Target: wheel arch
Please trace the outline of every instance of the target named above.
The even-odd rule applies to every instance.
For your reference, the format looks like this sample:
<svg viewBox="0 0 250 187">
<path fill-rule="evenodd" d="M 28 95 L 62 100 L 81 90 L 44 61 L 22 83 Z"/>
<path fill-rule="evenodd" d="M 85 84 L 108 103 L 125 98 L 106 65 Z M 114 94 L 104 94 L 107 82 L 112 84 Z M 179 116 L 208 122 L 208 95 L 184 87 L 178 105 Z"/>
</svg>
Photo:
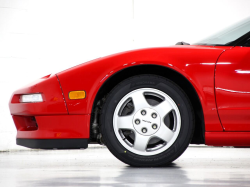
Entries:
<svg viewBox="0 0 250 187">
<path fill-rule="evenodd" d="M 119 71 L 114 74 L 105 81 L 96 94 L 94 102 L 92 108 L 91 121 L 91 125 L 90 134 L 93 142 L 97 141 L 93 134 L 93 126 L 96 110 L 97 103 L 106 95 L 120 82 L 128 78 L 136 75 L 145 74 L 149 74 L 161 76 L 166 78 L 172 81 L 182 88 L 189 98 L 193 107 L 195 115 L 195 129 L 193 137 L 191 143 L 196 144 L 205 144 L 205 130 L 204 117 L 201 103 L 198 95 L 195 89 L 188 79 L 178 72 L 170 68 L 159 65 L 145 64 L 143 65 L 139 65 L 126 68 Z"/>
</svg>

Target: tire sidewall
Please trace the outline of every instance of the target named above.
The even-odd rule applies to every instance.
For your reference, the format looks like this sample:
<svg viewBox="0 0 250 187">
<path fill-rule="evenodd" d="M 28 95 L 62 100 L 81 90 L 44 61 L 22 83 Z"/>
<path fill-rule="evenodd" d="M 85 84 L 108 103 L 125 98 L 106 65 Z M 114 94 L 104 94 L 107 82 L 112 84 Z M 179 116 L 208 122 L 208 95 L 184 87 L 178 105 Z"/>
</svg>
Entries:
<svg viewBox="0 0 250 187">
<path fill-rule="evenodd" d="M 106 101 L 103 107 L 101 117 L 101 131 L 104 138 L 106 144 L 108 148 L 117 158 L 126 163 L 133 166 L 157 166 L 169 163 L 179 157 L 185 150 L 190 142 L 193 131 L 193 114 L 191 105 L 185 93 L 173 82 L 162 77 L 151 75 L 140 75 L 128 79 L 122 82 L 113 89 L 108 96 Z M 180 131 L 177 138 L 173 144 L 169 148 L 163 152 L 155 155 L 147 156 L 138 155 L 129 151 L 120 143 L 115 134 L 113 126 L 113 116 L 117 105 L 124 96 L 132 91 L 141 88 L 152 88 L 157 89 L 165 93 L 171 97 L 176 104 L 180 112 L 181 118 L 181 126 Z"/>
</svg>

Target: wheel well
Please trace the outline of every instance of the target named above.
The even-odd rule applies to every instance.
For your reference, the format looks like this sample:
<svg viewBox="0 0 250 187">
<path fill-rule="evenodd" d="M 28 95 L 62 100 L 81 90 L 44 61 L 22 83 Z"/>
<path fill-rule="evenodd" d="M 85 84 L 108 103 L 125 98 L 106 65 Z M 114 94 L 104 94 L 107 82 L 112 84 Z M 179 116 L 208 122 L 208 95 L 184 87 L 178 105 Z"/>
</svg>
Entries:
<svg viewBox="0 0 250 187">
<path fill-rule="evenodd" d="M 193 107 L 195 115 L 195 129 L 192 141 L 190 142 L 193 144 L 204 144 L 205 142 L 204 133 L 205 135 L 204 118 L 202 108 L 199 98 L 195 90 L 192 85 L 184 76 L 177 72 L 169 68 L 161 66 L 155 65 L 139 65 L 124 69 L 116 73 L 107 80 L 102 86 L 99 90 L 97 94 L 92 108 L 91 123 L 91 130 L 90 134 L 91 138 L 91 142 L 95 142 L 98 141 L 96 137 L 98 132 L 97 132 L 99 128 L 95 129 L 99 119 L 96 119 L 98 121 L 94 123 L 95 119 L 93 118 L 97 118 L 97 105 L 101 105 L 99 101 L 103 100 L 104 97 L 120 82 L 130 77 L 141 74 L 153 74 L 164 77 L 174 82 L 182 88 L 189 98 Z M 92 132 L 95 131 L 95 133 Z"/>
</svg>

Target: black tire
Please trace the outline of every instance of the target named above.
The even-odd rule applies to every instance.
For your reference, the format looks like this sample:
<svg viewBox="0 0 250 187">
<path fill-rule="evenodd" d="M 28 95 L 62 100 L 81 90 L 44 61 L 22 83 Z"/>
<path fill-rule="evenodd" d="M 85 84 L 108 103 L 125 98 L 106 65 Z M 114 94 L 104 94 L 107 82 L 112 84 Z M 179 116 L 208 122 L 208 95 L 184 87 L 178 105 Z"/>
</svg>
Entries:
<svg viewBox="0 0 250 187">
<path fill-rule="evenodd" d="M 172 162 L 180 156 L 186 149 L 191 141 L 194 129 L 194 116 L 192 106 L 187 96 L 183 90 L 177 85 L 173 82 L 165 78 L 159 76 L 153 75 L 139 75 L 127 79 L 118 84 L 108 95 L 105 103 L 103 106 L 100 118 L 101 126 L 101 131 L 104 141 L 106 145 L 113 155 L 123 162 L 129 165 L 139 167 L 151 167 L 160 166 L 168 164 Z M 159 90 L 167 94 L 175 103 L 179 110 L 181 118 L 181 125 L 179 133 L 177 138 L 171 146 L 163 152 L 153 155 L 148 156 L 140 155 L 134 153 L 125 148 L 119 141 L 114 131 L 113 122 L 113 117 L 116 107 L 121 99 L 126 95 L 132 91 L 142 88 L 151 88 Z"/>
</svg>

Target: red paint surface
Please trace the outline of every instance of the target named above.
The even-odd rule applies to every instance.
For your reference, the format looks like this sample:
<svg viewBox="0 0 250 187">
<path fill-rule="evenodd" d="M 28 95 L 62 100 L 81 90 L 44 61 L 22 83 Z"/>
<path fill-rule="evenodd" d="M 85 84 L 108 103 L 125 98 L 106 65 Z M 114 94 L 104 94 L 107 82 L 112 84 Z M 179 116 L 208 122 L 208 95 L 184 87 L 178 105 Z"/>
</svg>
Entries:
<svg viewBox="0 0 250 187">
<path fill-rule="evenodd" d="M 89 138 L 89 125 L 88 121 L 90 120 L 90 115 L 57 115 L 53 116 L 35 116 L 38 127 L 38 129 L 33 131 L 29 131 L 17 130 L 17 138 L 38 139 L 60 139 L 81 138 Z"/>
<path fill-rule="evenodd" d="M 248 70 L 249 65 L 248 60 L 248 51 L 240 48 L 199 46 L 174 46 L 172 47 L 143 49 L 125 52 L 97 59 L 77 66 L 64 71 L 57 74 L 58 78 L 54 75 L 45 77 L 24 88 L 15 91 L 9 105 L 10 109 L 12 115 L 31 116 L 35 116 L 38 126 L 38 130 L 26 131 L 18 131 L 17 138 L 34 138 L 38 139 L 71 138 L 89 138 L 90 126 L 90 115 L 96 94 L 104 82 L 109 79 L 112 75 L 123 69 L 128 67 L 146 64 L 153 64 L 170 68 L 180 73 L 192 84 L 198 95 L 202 106 L 205 121 L 206 139 L 206 143 L 210 145 L 222 145 L 245 146 L 249 146 L 249 133 L 231 132 L 224 132 L 218 115 L 219 112 L 225 130 L 230 131 L 247 131 L 250 129 L 247 124 L 250 105 L 249 95 L 240 93 L 231 92 L 229 93 L 222 89 L 228 89 L 246 92 L 250 92 L 247 74 L 239 75 L 234 70 L 239 69 Z M 29 93 L 41 93 L 45 101 L 41 103 L 19 103 L 20 94 L 26 94 Z M 85 90 L 87 98 L 79 100 L 69 100 L 68 93 L 73 90 Z M 216 99 L 215 96 L 215 66 L 216 68 Z M 227 67 L 223 62 L 230 62 Z M 215 98 L 218 102 L 218 112 L 217 109 Z M 235 112 L 239 114 L 239 116 L 235 115 Z"/>
<path fill-rule="evenodd" d="M 250 131 L 250 47 L 233 47 L 235 48 L 226 51 L 221 55 L 216 66 L 216 74 L 215 78 L 216 94 L 217 104 L 220 118 L 225 131 Z"/>
<path fill-rule="evenodd" d="M 225 49 L 229 49 L 231 47 L 181 46 L 172 46 L 174 47 L 144 49 L 125 52 L 94 60 L 77 66 L 64 71 L 57 74 L 63 89 L 69 112 L 69 114 L 87 114 L 91 113 L 92 107 L 96 94 L 103 83 L 112 75 L 122 69 L 133 66 L 145 64 L 153 64 L 168 67 L 180 73 L 189 80 L 197 92 L 201 102 L 205 120 L 205 127 L 207 131 L 221 131 L 223 130 L 218 117 L 215 101 L 214 92 L 214 74 L 215 64 L 219 56 Z M 88 96 L 83 100 L 70 100 L 67 96 L 71 90 L 85 90 Z"/>
<path fill-rule="evenodd" d="M 54 75 L 46 79 L 43 78 L 36 81 L 14 92 L 11 98 L 9 105 L 10 111 L 12 115 L 25 115 L 30 116 L 45 115 L 49 115 L 68 114 L 68 113 L 59 83 L 56 76 Z M 21 94 L 28 94 L 31 93 L 41 93 L 44 101 L 43 102 L 35 103 L 20 103 L 19 100 Z"/>
<path fill-rule="evenodd" d="M 250 132 L 207 132 L 205 133 L 206 145 L 217 146 L 237 146 L 241 147 L 246 146 L 250 146 Z"/>
</svg>

